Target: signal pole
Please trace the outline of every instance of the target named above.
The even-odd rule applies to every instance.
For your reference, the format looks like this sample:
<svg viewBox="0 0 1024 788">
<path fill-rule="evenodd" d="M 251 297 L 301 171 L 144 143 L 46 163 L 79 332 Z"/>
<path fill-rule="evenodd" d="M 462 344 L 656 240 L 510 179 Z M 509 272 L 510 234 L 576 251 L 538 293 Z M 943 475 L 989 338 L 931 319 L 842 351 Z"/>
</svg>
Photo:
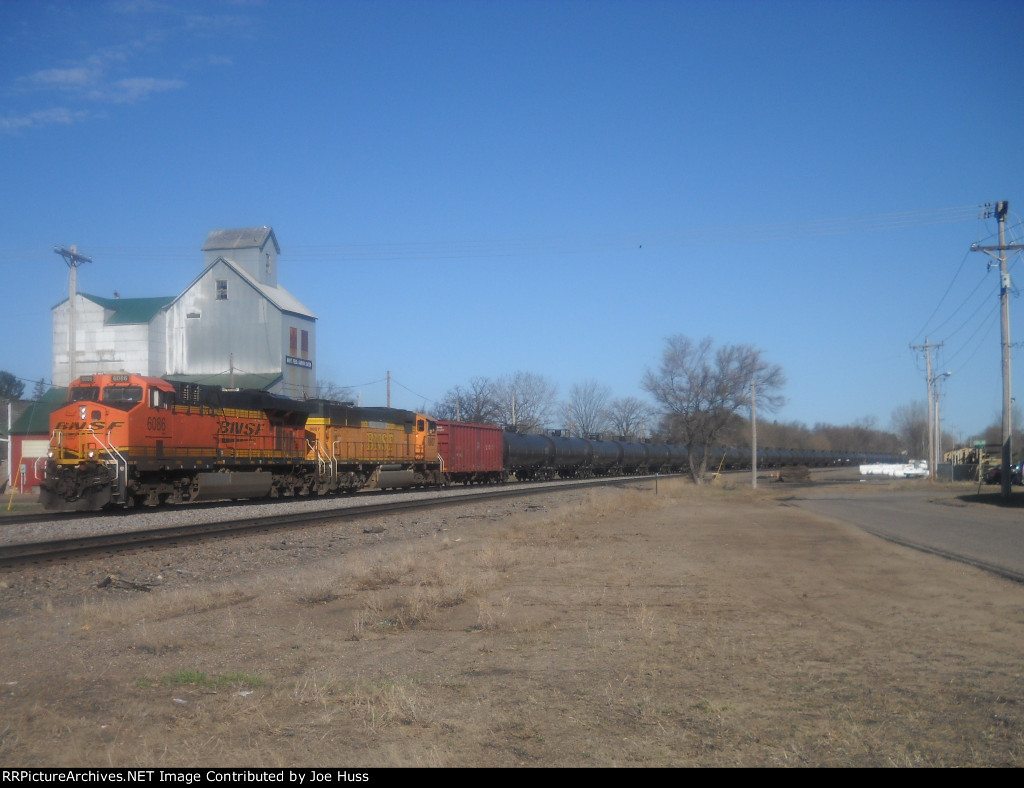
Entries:
<svg viewBox="0 0 1024 788">
<path fill-rule="evenodd" d="M 996 217 L 998 224 L 999 244 L 995 246 L 981 246 L 973 243 L 970 251 L 983 251 L 999 261 L 1000 278 L 1002 371 L 1003 392 L 1002 415 L 1001 497 L 1008 499 L 1011 495 L 1012 474 L 1010 468 L 1012 460 L 1011 411 L 1012 406 L 1009 315 L 1008 301 L 1010 286 L 1010 278 L 1007 272 L 1007 251 L 1017 251 L 1024 249 L 1024 245 L 1005 243 L 1005 223 L 1008 210 L 1008 201 L 996 202 L 994 211 L 987 211 L 982 218 Z"/>
<path fill-rule="evenodd" d="M 92 262 L 91 258 L 77 253 L 77 247 L 73 245 L 70 250 L 63 247 L 54 247 L 54 252 L 62 256 L 70 269 L 69 284 L 69 383 L 75 379 L 76 332 L 75 325 L 75 305 L 77 285 L 77 269 L 80 264 Z"/>
</svg>

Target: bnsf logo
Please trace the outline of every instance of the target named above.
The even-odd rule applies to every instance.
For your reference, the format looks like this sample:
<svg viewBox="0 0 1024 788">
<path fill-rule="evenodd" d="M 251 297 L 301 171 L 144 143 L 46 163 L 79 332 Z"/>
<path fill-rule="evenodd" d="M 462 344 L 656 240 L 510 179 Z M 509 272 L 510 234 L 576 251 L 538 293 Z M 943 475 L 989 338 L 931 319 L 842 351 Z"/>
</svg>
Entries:
<svg viewBox="0 0 1024 788">
<path fill-rule="evenodd" d="M 368 446 L 372 450 L 386 450 L 391 448 L 394 443 L 394 435 L 391 433 L 369 433 L 367 437 Z"/>
<path fill-rule="evenodd" d="M 107 422 L 103 421 L 96 421 L 88 422 L 84 421 L 70 422 L 62 422 L 57 424 L 55 429 L 59 431 L 71 432 L 80 431 L 106 432 L 126 423 L 122 421 Z"/>
<path fill-rule="evenodd" d="M 227 420 L 223 420 L 218 423 L 217 435 L 245 436 L 252 437 L 261 435 L 262 422 L 243 422 Z"/>
</svg>

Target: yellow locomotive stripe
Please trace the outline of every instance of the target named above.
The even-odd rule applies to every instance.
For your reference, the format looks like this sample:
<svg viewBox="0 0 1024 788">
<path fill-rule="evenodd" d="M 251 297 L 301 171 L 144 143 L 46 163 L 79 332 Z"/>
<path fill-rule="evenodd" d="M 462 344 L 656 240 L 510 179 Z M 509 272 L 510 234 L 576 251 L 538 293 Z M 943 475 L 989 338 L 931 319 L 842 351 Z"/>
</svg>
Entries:
<svg viewBox="0 0 1024 788">
<path fill-rule="evenodd" d="M 175 404 L 173 407 L 172 412 L 176 414 L 210 416 L 266 420 L 267 417 L 263 411 L 255 410 L 243 410 L 228 408 L 214 408 L 207 406 L 194 406 Z"/>
</svg>

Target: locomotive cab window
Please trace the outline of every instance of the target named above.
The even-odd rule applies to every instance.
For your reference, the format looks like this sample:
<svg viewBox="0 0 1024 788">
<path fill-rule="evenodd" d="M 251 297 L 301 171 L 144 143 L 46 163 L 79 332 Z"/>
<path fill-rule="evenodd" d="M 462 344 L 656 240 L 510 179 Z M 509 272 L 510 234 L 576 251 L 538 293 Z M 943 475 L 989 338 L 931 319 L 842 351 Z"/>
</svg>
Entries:
<svg viewBox="0 0 1024 788">
<path fill-rule="evenodd" d="M 175 396 L 173 392 L 167 392 L 154 387 L 149 390 L 149 404 L 151 408 L 159 408 L 168 409 L 173 407 Z"/>
<path fill-rule="evenodd" d="M 98 401 L 100 393 L 99 387 L 93 386 L 81 386 L 70 389 L 69 398 L 69 402 L 88 401 Z"/>
<path fill-rule="evenodd" d="M 102 398 L 103 403 L 125 410 L 130 409 L 143 400 L 143 391 L 141 386 L 130 385 L 128 386 L 108 386 L 103 389 Z"/>
</svg>

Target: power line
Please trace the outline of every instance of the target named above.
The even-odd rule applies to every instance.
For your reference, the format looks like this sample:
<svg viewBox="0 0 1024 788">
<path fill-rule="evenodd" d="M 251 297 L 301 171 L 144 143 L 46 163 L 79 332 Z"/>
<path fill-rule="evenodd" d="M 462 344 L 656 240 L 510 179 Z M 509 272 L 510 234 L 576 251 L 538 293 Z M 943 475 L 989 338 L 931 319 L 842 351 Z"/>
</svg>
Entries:
<svg viewBox="0 0 1024 788">
<path fill-rule="evenodd" d="M 948 334 L 944 339 L 948 340 L 957 334 L 979 313 L 984 309 L 986 305 L 992 305 L 986 298 L 981 300 L 973 312 L 955 329 Z M 951 320 L 955 315 L 980 289 L 981 281 L 979 284 L 956 310 L 941 324 L 935 329 L 940 328 Z"/>
<path fill-rule="evenodd" d="M 431 260 L 469 258 L 572 254 L 621 251 L 633 252 L 639 249 L 662 249 L 720 244 L 724 236 L 744 244 L 820 236 L 848 235 L 963 222 L 977 218 L 978 204 L 943 208 L 734 226 L 701 226 L 672 231 L 630 230 L 619 233 L 585 234 L 553 234 L 489 238 L 318 245 L 291 244 L 283 251 L 289 260 L 300 263 L 307 262 L 349 260 L 370 261 Z M 95 252 L 108 261 L 159 262 L 178 261 L 195 257 L 196 249 L 190 246 L 113 246 L 93 246 Z M 0 246 L 0 261 L 23 262 L 39 254 L 37 248 Z"/>
<path fill-rule="evenodd" d="M 969 256 L 969 249 L 964 255 L 957 270 L 944 293 L 932 313 L 926 320 L 919 331 L 914 336 L 914 340 L 921 336 L 927 330 L 931 320 L 938 312 L 946 298 L 952 290 L 952 288 L 964 267 Z M 952 318 L 948 318 L 936 328 L 939 328 Z M 957 311 L 961 307 L 957 307 L 953 314 Z"/>
<path fill-rule="evenodd" d="M 954 370 L 954 373 L 960 373 L 971 362 L 988 338 L 988 331 L 994 326 L 998 319 L 999 310 L 997 305 L 993 305 L 988 317 L 985 322 L 980 323 L 978 327 L 964 343 L 959 350 L 947 357 L 947 361 L 951 361 L 955 358 L 968 347 L 970 342 L 976 337 L 979 337 L 971 352 L 969 356 Z M 978 332 L 983 332 L 980 336 Z"/>
</svg>

